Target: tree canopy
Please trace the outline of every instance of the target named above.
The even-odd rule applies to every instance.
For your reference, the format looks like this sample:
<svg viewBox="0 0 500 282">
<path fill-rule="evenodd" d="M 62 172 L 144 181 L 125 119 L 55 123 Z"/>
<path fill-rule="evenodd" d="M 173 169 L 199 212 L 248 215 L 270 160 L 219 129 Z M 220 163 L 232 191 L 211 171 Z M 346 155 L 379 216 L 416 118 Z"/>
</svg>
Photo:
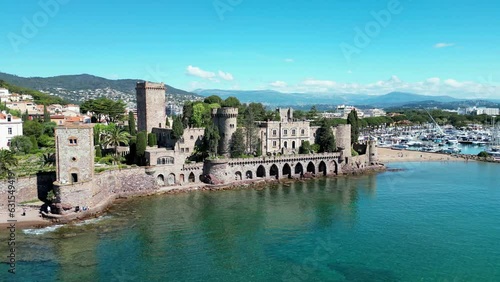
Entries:
<svg viewBox="0 0 500 282">
<path fill-rule="evenodd" d="M 88 100 L 81 104 L 80 109 L 81 113 L 85 113 L 89 112 L 96 116 L 97 122 L 101 121 L 104 116 L 107 122 L 114 122 L 122 120 L 124 118 L 125 110 L 125 106 L 126 106 L 124 102 L 120 100 L 116 101 L 104 97 Z"/>
</svg>

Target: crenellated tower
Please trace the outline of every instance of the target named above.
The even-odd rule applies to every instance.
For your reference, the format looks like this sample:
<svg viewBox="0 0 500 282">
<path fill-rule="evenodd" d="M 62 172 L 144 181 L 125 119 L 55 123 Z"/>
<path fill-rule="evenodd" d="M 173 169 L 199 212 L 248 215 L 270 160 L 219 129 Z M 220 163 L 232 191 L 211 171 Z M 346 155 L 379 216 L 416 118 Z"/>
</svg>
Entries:
<svg viewBox="0 0 500 282">
<path fill-rule="evenodd" d="M 237 126 L 238 108 L 226 107 L 215 109 L 212 110 L 212 116 L 214 124 L 218 127 L 219 133 L 221 137 L 219 143 L 218 153 L 222 155 L 228 155 L 230 142 L 233 134 L 236 130 Z"/>
<path fill-rule="evenodd" d="M 341 124 L 336 126 L 334 132 L 336 143 L 337 148 L 342 148 L 343 156 L 346 157 L 351 157 L 352 153 L 351 152 L 351 125 L 349 124 Z"/>
<path fill-rule="evenodd" d="M 138 131 L 144 131 L 151 132 L 152 128 L 164 128 L 166 120 L 165 100 L 165 91 L 166 89 L 164 83 L 138 82 L 136 85 L 137 113 L 138 119 L 137 121 Z"/>
</svg>

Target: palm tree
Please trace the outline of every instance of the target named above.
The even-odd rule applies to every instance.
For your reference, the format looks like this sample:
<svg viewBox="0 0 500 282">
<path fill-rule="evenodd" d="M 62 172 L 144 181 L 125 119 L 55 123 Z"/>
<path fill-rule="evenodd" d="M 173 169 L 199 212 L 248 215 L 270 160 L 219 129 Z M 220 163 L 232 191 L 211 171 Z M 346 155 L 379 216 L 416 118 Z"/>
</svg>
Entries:
<svg viewBox="0 0 500 282">
<path fill-rule="evenodd" d="M 117 147 L 122 143 L 125 145 L 128 145 L 131 135 L 126 131 L 120 128 L 115 126 L 103 132 L 102 139 L 102 144 L 105 146 L 112 146 L 114 149 L 115 153 L 115 157 L 119 156 L 118 155 Z M 117 159 L 116 157 L 115 160 Z"/>
<path fill-rule="evenodd" d="M 0 149 L 0 175 L 4 175 L 7 171 L 9 171 L 11 167 L 17 166 L 18 163 L 13 152 L 9 150 Z"/>
</svg>

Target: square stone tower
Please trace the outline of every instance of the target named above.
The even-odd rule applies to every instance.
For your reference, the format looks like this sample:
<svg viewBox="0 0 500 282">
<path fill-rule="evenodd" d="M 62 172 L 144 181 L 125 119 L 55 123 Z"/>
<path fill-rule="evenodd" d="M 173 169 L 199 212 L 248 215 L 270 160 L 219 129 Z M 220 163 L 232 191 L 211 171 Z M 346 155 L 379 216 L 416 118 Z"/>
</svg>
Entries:
<svg viewBox="0 0 500 282">
<path fill-rule="evenodd" d="M 71 125 L 60 126 L 55 128 L 56 150 L 56 163 L 57 181 L 61 184 L 67 184 L 90 181 L 93 177 L 94 173 L 94 152 L 93 125 L 87 124 L 82 125 L 77 124 Z"/>
<path fill-rule="evenodd" d="M 152 128 L 164 128 L 166 120 L 165 100 L 165 85 L 162 83 L 138 82 L 136 85 L 137 113 L 138 118 L 137 119 L 138 131 L 147 131 L 149 134 L 152 130 Z"/>
</svg>

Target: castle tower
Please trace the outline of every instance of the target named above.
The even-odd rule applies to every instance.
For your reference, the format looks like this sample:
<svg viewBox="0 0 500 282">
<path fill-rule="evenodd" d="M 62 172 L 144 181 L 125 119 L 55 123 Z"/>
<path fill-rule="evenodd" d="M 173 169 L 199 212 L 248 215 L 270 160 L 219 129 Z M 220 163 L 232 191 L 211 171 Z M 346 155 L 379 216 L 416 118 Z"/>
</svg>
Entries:
<svg viewBox="0 0 500 282">
<path fill-rule="evenodd" d="M 67 184 L 90 181 L 93 177 L 94 173 L 94 151 L 93 126 L 88 124 L 82 125 L 74 124 L 76 125 L 68 125 L 57 127 L 55 129 L 56 151 L 56 166 L 57 182 L 63 185 Z"/>
<path fill-rule="evenodd" d="M 225 107 L 224 108 L 212 109 L 212 116 L 214 124 L 218 127 L 220 137 L 218 153 L 222 155 L 229 155 L 229 149 L 230 141 L 234 132 L 236 131 L 237 127 L 238 108 Z"/>
<path fill-rule="evenodd" d="M 334 132 L 336 142 L 336 146 L 342 148 L 343 156 L 346 157 L 351 157 L 352 153 L 351 152 L 351 125 L 349 124 L 342 124 L 336 126 Z"/>
<path fill-rule="evenodd" d="M 161 128 L 165 127 L 166 120 L 165 105 L 165 85 L 162 83 L 138 82 L 136 85 L 137 113 L 138 118 L 137 123 L 138 127 L 138 131 L 145 131 L 149 133 L 155 127 Z"/>
<path fill-rule="evenodd" d="M 377 142 L 373 140 L 371 140 L 367 142 L 367 153 L 369 157 L 369 162 L 372 166 L 373 165 L 378 163 L 378 156 L 376 144 Z"/>
</svg>

